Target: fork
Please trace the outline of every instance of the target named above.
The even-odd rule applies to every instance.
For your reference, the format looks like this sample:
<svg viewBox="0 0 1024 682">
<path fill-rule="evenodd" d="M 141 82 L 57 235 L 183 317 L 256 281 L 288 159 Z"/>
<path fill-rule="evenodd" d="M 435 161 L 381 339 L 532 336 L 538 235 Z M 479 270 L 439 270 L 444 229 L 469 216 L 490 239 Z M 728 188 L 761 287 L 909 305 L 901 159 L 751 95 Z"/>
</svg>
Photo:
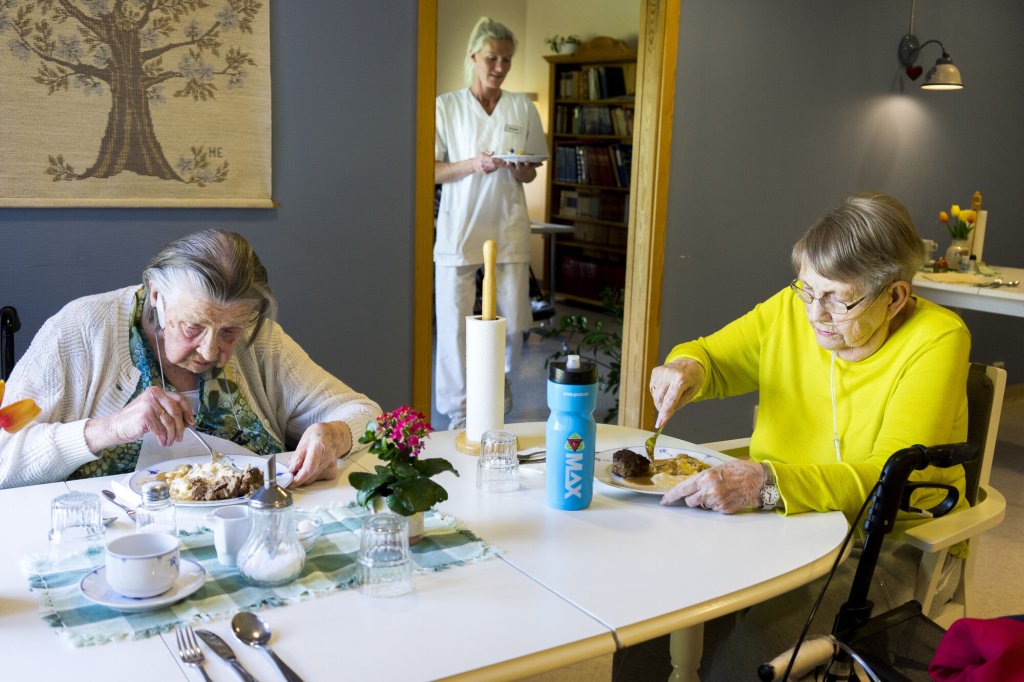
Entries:
<svg viewBox="0 0 1024 682">
<path fill-rule="evenodd" d="M 186 430 L 190 432 L 201 443 L 211 456 L 211 462 L 222 462 L 226 464 L 237 472 L 242 472 L 228 457 L 227 459 L 224 454 L 214 450 L 212 448 L 193 427 L 186 427 Z"/>
<path fill-rule="evenodd" d="M 176 631 L 177 643 L 181 660 L 188 665 L 198 668 L 206 682 L 212 682 L 203 665 L 205 657 L 197 642 L 192 626 L 180 626 Z"/>
<path fill-rule="evenodd" d="M 654 455 L 655 446 L 658 438 L 661 434 L 662 430 L 664 427 L 664 422 L 656 431 L 656 432 L 645 441 L 645 449 L 647 456 L 653 466 L 655 460 Z"/>
</svg>

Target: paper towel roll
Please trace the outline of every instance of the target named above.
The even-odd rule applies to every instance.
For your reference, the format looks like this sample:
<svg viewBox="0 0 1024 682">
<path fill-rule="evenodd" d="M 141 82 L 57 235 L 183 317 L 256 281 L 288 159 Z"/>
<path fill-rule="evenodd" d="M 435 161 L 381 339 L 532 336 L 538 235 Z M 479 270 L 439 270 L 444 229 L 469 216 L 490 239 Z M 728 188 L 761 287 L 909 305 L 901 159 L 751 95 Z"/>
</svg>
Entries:
<svg viewBox="0 0 1024 682">
<path fill-rule="evenodd" d="M 488 321 L 482 320 L 480 316 L 469 316 L 466 320 L 466 363 L 467 379 L 466 439 L 478 444 L 484 431 L 504 428 L 504 382 L 506 321 L 500 317 Z"/>
</svg>

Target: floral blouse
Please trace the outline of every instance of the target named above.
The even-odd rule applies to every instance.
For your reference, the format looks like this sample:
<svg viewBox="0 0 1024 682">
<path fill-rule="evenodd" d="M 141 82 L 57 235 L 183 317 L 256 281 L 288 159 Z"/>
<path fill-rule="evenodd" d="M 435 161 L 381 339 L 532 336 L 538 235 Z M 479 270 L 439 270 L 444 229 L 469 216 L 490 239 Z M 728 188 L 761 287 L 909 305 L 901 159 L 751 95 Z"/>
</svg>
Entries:
<svg viewBox="0 0 1024 682">
<path fill-rule="evenodd" d="M 199 376 L 199 403 L 194 428 L 198 431 L 229 440 L 261 455 L 283 452 L 283 446 L 265 428 L 240 392 L 230 367 L 214 368 Z M 141 287 L 135 296 L 135 305 L 130 319 L 129 340 L 130 353 L 134 364 L 142 375 L 129 402 L 152 385 L 162 386 L 165 390 L 176 391 L 173 386 L 164 384 L 161 376 L 160 365 L 142 330 L 142 313 L 145 294 Z M 76 479 L 134 472 L 142 444 L 141 440 L 110 447 L 99 453 L 97 460 L 81 465 L 68 479 Z"/>
</svg>

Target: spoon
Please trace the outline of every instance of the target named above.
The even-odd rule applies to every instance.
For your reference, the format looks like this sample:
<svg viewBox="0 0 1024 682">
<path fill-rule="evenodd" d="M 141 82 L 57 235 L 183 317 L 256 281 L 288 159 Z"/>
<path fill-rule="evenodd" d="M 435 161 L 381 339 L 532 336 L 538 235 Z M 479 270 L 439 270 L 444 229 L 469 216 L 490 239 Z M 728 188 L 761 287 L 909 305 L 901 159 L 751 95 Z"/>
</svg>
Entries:
<svg viewBox="0 0 1024 682">
<path fill-rule="evenodd" d="M 132 521 L 135 517 L 135 509 L 129 507 L 118 500 L 113 492 L 109 490 L 101 490 L 103 496 L 109 501 L 124 510 Z"/>
<path fill-rule="evenodd" d="M 271 631 L 268 625 L 256 614 L 246 611 L 242 611 L 235 615 L 231 622 L 233 632 L 240 641 L 253 647 L 263 649 L 268 653 L 283 675 L 290 682 L 304 682 L 301 678 L 282 661 L 266 644 L 271 636 Z"/>
</svg>

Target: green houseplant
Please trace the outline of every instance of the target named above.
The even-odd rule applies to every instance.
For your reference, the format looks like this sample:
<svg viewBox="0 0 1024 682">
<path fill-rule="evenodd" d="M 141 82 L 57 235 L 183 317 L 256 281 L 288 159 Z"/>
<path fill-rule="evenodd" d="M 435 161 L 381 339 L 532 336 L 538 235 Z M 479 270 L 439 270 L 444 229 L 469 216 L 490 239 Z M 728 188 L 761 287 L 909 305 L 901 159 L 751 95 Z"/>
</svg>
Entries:
<svg viewBox="0 0 1024 682">
<path fill-rule="evenodd" d="M 605 288 L 602 293 L 602 309 L 611 319 L 608 325 L 601 319 L 592 321 L 585 315 L 566 315 L 559 318 L 558 326 L 546 333 L 545 337 L 562 337 L 563 349 L 552 354 L 545 363 L 546 368 L 552 361 L 574 354 L 595 362 L 599 369 L 599 387 L 602 392 L 614 396 L 614 404 L 606 412 L 602 420 L 607 424 L 616 419 L 618 414 L 622 343 L 621 331 L 624 313 L 624 289 Z"/>
<path fill-rule="evenodd" d="M 545 39 L 545 41 L 554 52 L 561 54 L 573 54 L 577 48 L 581 43 L 579 36 L 575 35 L 562 36 L 557 33 Z"/>
<path fill-rule="evenodd" d="M 392 412 L 384 413 L 368 424 L 365 433 L 358 439 L 361 444 L 370 444 L 369 451 L 383 461 L 383 465 L 376 465 L 374 473 L 354 472 L 349 474 L 349 482 L 357 491 L 357 503 L 368 507 L 376 499 L 382 500 L 391 511 L 406 517 L 431 509 L 435 505 L 448 499 L 448 492 L 430 478 L 445 471 L 459 475 L 450 462 L 443 458 L 419 458 L 432 429 L 427 419 L 411 407 L 400 407 Z"/>
</svg>

